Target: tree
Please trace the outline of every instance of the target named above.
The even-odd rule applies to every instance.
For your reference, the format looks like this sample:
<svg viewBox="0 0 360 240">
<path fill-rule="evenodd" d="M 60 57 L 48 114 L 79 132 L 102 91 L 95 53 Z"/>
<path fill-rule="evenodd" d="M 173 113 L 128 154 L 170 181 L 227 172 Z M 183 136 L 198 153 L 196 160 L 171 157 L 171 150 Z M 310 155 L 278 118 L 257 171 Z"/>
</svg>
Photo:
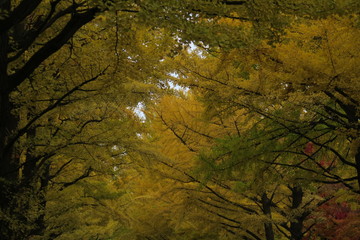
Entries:
<svg viewBox="0 0 360 240">
<path fill-rule="evenodd" d="M 1 239 L 22 239 L 37 235 L 43 235 L 46 227 L 45 221 L 48 209 L 47 193 L 49 189 L 55 192 L 79 183 L 85 178 L 100 174 L 114 175 L 113 167 L 119 164 L 120 159 L 113 156 L 130 150 L 130 142 L 136 142 L 135 114 L 128 108 L 135 107 L 146 95 L 155 89 L 149 85 L 155 66 L 168 51 L 167 44 L 170 38 L 159 39 L 155 41 L 150 33 L 146 41 L 138 36 L 147 32 L 143 29 L 133 34 L 129 29 L 137 27 L 132 22 L 132 12 L 122 4 L 117 6 L 121 11 L 110 11 L 106 5 L 71 1 L 3 1 L 2 9 L 3 15 L 1 32 L 2 36 L 1 65 L 2 69 L 1 82 L 2 86 L 1 101 L 1 189 L 4 194 L 1 198 Z M 102 19 L 96 15 L 103 11 Z M 123 131 L 129 127 L 135 131 Z M 115 25 L 108 25 L 112 21 L 116 21 Z M 129 48 L 129 42 L 135 44 Z M 145 63 L 153 63 L 147 67 Z M 119 150 L 114 152 L 114 146 Z M 84 26 L 92 21 L 91 25 Z M 125 73 L 126 78 L 121 80 Z"/>
<path fill-rule="evenodd" d="M 234 123 L 240 130 L 232 132 L 233 137 L 227 137 L 215 144 L 211 153 L 204 149 L 202 169 L 206 172 L 224 171 L 228 174 L 245 169 L 247 165 L 255 164 L 276 170 L 270 176 L 281 176 L 274 183 L 288 182 L 291 209 L 306 208 L 288 215 L 289 224 L 279 224 L 286 237 L 287 230 L 289 239 L 301 239 L 314 226 L 309 219 L 311 210 L 323 205 L 329 200 L 328 196 L 318 201 L 310 193 L 307 197 L 303 194 L 316 192 L 316 188 L 324 184 L 341 184 L 353 193 L 358 193 L 357 147 L 356 143 L 358 123 L 356 115 L 358 102 L 356 93 L 358 89 L 356 78 L 356 67 L 357 56 L 355 46 L 357 30 L 351 17 L 339 18 L 334 17 L 324 20 L 310 21 L 302 19 L 306 24 L 294 25 L 281 43 L 276 44 L 274 48 L 263 43 L 253 48 L 238 49 L 218 54 L 194 53 L 185 52 L 174 65 L 178 68 L 179 78 L 176 82 L 186 87 L 203 101 L 206 107 L 205 111 L 211 123 L 222 124 L 239 115 L 245 116 L 243 121 Z M 185 117 L 173 114 L 174 119 L 169 122 L 163 120 L 164 124 L 188 150 L 196 153 L 201 141 L 192 139 L 189 133 L 199 131 L 184 122 Z M 340 40 L 338 36 L 342 31 L 349 33 Z M 341 77 L 333 73 L 341 72 Z M 164 119 L 164 115 L 160 113 L 160 119 Z M 251 169 L 249 175 L 257 171 Z M 227 183 L 221 178 L 222 185 Z M 197 132 L 205 136 L 210 134 Z M 281 211 L 285 209 L 274 208 Z"/>
<path fill-rule="evenodd" d="M 333 196 L 333 198 L 318 208 L 313 214 L 313 215 L 317 222 L 313 229 L 308 233 L 305 239 L 317 239 L 321 238 L 326 239 L 356 239 L 359 233 L 358 220 L 359 215 L 358 204 L 359 199 L 357 194 L 348 194 L 348 192 L 344 191 L 344 187 L 338 184 L 339 185 L 326 185 L 321 187 L 319 193 L 320 196 Z"/>
<path fill-rule="evenodd" d="M 357 98 L 354 94 L 358 87 L 356 82 L 349 87 L 348 83 L 354 81 L 350 76 L 357 71 L 352 64 L 356 62 L 356 52 L 353 48 L 353 43 L 356 39 L 357 29 L 352 27 L 350 18 L 343 19 L 331 19 L 312 22 L 308 28 L 304 25 L 299 25 L 280 43 L 274 48 L 261 44 L 253 49 L 236 50 L 220 55 L 216 58 L 208 58 L 201 60 L 196 60 L 196 55 L 185 63 L 180 63 L 179 72 L 193 77 L 184 78 L 183 82 L 197 89 L 209 106 L 208 112 L 220 115 L 231 114 L 239 109 L 247 109 L 249 116 L 257 115 L 259 122 L 263 122 L 258 130 L 264 132 L 278 131 L 276 138 L 287 136 L 299 139 L 285 150 L 288 154 L 295 153 L 306 158 L 305 163 L 313 162 L 312 168 L 317 168 L 318 174 L 326 178 L 320 181 L 341 182 L 354 191 L 358 189 L 351 182 L 358 181 L 357 155 L 346 156 L 346 152 L 355 147 L 357 138 L 354 134 L 358 126 L 356 115 L 357 110 Z M 335 158 L 339 167 L 326 169 L 309 156 L 303 150 L 304 146 L 311 141 L 317 151 L 312 154 L 320 155 L 327 151 L 328 158 Z M 339 39 L 337 33 L 349 28 L 353 29 L 352 34 L 348 34 L 346 38 Z M 347 138 L 346 146 L 337 144 Z M 342 173 L 335 171 L 345 168 L 349 170 Z M 235 60 L 240 58 L 247 59 L 246 63 Z M 343 54 L 352 52 L 351 58 Z M 334 72 L 341 72 L 341 78 Z M 273 141 L 265 141 L 271 145 Z M 272 164 L 288 164 L 282 162 Z M 348 176 L 354 170 L 355 174 Z M 330 28 L 329 21 L 333 24 Z M 299 162 L 298 168 L 302 167 Z"/>
<path fill-rule="evenodd" d="M 295 1 L 290 5 L 285 1 L 266 2 L 260 1 L 163 1 L 119 1 L 21 0 L 5 0 L 0 2 L 0 42 L 0 83 L 2 87 L 0 94 L 0 188 L 5 194 L 0 197 L 1 219 L 1 239 L 22 239 L 37 235 L 43 235 L 47 193 L 53 181 L 60 180 L 60 187 L 70 187 L 81 183 L 86 178 L 102 172 L 106 168 L 110 173 L 116 162 L 112 157 L 114 147 L 124 154 L 134 149 L 130 146 L 138 140 L 136 131 L 120 131 L 117 124 L 127 129 L 135 117 L 128 108 L 132 108 L 146 97 L 152 98 L 156 89 L 153 84 L 162 83 L 165 77 L 161 74 L 165 71 L 162 62 L 166 56 L 172 57 L 180 52 L 183 43 L 194 41 L 205 47 L 229 49 L 250 44 L 249 39 L 264 38 L 275 44 L 286 26 L 296 18 L 289 17 L 297 10 L 299 16 L 322 17 L 330 13 L 349 14 L 358 12 L 357 1 L 329 4 L 309 1 L 313 7 L 324 11 L 320 14 Z M 327 92 L 328 97 L 344 110 L 350 125 L 347 129 L 352 130 L 355 123 L 353 101 L 348 92 L 340 88 L 334 92 Z M 345 184 L 352 177 L 339 180 L 336 176 L 329 175 Z M 340 117 L 344 117 L 333 108 L 327 110 Z M 74 175 L 64 181 L 69 168 Z M 347 160 L 338 156 L 342 162 L 354 168 Z M 234 32 L 238 33 L 235 37 L 241 40 L 234 41 L 231 36 Z M 353 103 L 347 104 L 339 98 L 344 98 Z M 236 21 L 231 26 L 228 21 Z M 280 14 L 275 13 L 277 9 L 281 10 Z"/>
<path fill-rule="evenodd" d="M 212 122 L 202 116 L 203 106 L 188 92 L 187 96 L 173 97 L 165 96 L 152 108 L 148 110 L 148 120 L 153 131 L 151 141 L 155 148 L 150 167 L 151 171 L 145 172 L 138 185 L 145 189 L 146 193 L 137 193 L 142 202 L 147 202 L 135 207 L 150 215 L 141 215 L 145 222 L 160 223 L 152 225 L 154 233 L 145 233 L 147 237 L 157 233 L 170 237 L 174 233 L 191 238 L 193 231 L 202 232 L 201 236 L 210 236 L 216 239 L 231 239 L 242 236 L 258 239 L 275 239 L 281 236 L 288 236 L 287 232 L 291 233 L 293 239 L 301 239 L 307 228 L 303 226 L 306 218 L 311 210 L 318 202 L 305 190 L 298 185 L 292 183 L 292 176 L 277 173 L 265 164 L 254 159 L 249 160 L 242 150 L 235 150 L 234 146 L 239 146 L 239 142 L 233 135 L 245 131 L 241 123 L 242 119 L 241 114 L 234 116 L 221 122 Z M 239 154 L 242 154 L 243 162 L 239 165 Z M 161 221 L 151 219 L 155 216 L 160 217 Z M 155 206 L 156 214 L 148 206 Z M 224 141 L 219 141 L 225 136 L 229 137 Z"/>
</svg>

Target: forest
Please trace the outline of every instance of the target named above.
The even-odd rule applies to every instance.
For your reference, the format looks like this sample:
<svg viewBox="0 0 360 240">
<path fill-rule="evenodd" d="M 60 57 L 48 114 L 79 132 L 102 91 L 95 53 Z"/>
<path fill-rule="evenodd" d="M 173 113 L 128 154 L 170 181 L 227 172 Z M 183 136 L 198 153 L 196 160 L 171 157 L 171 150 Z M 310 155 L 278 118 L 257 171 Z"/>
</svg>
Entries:
<svg viewBox="0 0 360 240">
<path fill-rule="evenodd" d="M 360 0 L 63 0 L 0 0 L 0 240 L 295 240 L 359 240 L 360 231 Z"/>
</svg>

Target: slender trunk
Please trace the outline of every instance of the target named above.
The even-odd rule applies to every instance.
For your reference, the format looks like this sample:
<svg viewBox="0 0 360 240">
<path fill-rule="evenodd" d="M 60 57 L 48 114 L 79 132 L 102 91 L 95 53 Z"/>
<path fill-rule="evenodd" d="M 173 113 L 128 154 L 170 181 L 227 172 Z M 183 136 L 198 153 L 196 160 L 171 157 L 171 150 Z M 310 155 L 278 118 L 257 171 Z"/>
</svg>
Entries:
<svg viewBox="0 0 360 240">
<path fill-rule="evenodd" d="M 351 105 L 346 105 L 347 108 L 345 110 L 346 113 L 348 118 L 348 121 L 352 127 L 358 131 L 360 130 L 359 125 L 359 118 L 357 114 L 357 106 Z M 360 190 L 360 147 L 357 148 L 357 152 L 355 155 L 355 168 L 357 176 L 358 190 L 359 192 Z M 357 140 L 355 139 L 354 139 L 355 141 Z"/>
<path fill-rule="evenodd" d="M 358 190 L 360 193 L 360 147 L 358 147 L 357 152 L 355 156 L 355 162 L 356 166 L 357 178 L 358 186 Z"/>
<path fill-rule="evenodd" d="M 266 240 L 274 240 L 274 235 L 273 226 L 270 220 L 271 220 L 271 200 L 268 198 L 266 193 L 263 193 L 261 197 L 262 208 L 263 212 L 266 216 L 268 219 L 264 224 L 264 225 Z"/>
<path fill-rule="evenodd" d="M 341 106 L 345 112 L 347 117 L 347 119 L 351 127 L 359 132 L 360 128 L 359 124 L 358 107 L 358 103 L 354 103 L 353 101 L 353 104 L 342 104 Z M 358 190 L 359 192 L 360 190 L 360 147 L 358 147 L 357 152 L 355 156 L 355 168 L 357 176 Z M 352 139 L 355 140 L 356 142 L 356 139 Z"/>
<path fill-rule="evenodd" d="M 307 215 L 307 213 L 301 213 L 301 214 L 294 216 L 294 217 L 290 222 L 290 240 L 302 240 L 303 236 L 303 231 L 302 233 L 303 227 L 303 222 L 305 218 Z M 301 206 L 303 199 L 303 192 L 301 187 L 299 186 L 295 186 L 290 188 L 290 189 L 292 193 L 291 197 L 292 199 L 292 204 L 291 208 L 292 210 L 299 209 Z"/>
</svg>

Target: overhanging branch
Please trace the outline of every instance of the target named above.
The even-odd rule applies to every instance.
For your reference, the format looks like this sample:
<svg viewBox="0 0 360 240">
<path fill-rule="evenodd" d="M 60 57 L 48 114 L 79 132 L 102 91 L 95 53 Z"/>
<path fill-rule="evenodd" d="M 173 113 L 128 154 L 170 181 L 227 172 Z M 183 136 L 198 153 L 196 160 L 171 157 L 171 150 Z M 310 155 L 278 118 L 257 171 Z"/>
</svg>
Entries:
<svg viewBox="0 0 360 240">
<path fill-rule="evenodd" d="M 13 91 L 17 87 L 36 70 L 41 63 L 47 59 L 53 54 L 59 50 L 63 45 L 67 43 L 74 34 L 83 26 L 89 22 L 94 19 L 95 15 L 99 12 L 99 8 L 92 8 L 83 13 L 75 13 L 60 33 L 55 37 L 49 41 L 32 56 L 27 62 L 24 66 L 15 73 L 9 77 L 9 89 L 5 89 L 9 92 Z"/>
</svg>

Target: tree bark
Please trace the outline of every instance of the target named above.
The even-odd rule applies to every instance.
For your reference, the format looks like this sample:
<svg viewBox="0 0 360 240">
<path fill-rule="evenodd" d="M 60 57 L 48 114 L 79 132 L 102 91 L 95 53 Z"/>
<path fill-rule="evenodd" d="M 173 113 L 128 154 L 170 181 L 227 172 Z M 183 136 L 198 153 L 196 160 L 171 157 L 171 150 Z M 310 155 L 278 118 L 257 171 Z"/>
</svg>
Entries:
<svg viewBox="0 0 360 240">
<path fill-rule="evenodd" d="M 18 32 L 24 31 L 22 22 L 37 9 L 42 0 L 23 0 L 13 9 L 11 9 L 12 0 L 2 0 L 0 3 L 0 9 L 1 13 L 5 12 L 9 13 L 0 20 L 0 132 L 0 207 L 1 211 L 0 220 L 0 239 L 15 240 L 28 239 L 32 236 L 38 235 L 42 235 L 45 228 L 44 216 L 44 212 L 46 205 L 46 191 L 49 179 L 49 169 L 50 165 L 44 159 L 45 163 L 39 166 L 36 158 L 27 154 L 26 159 L 22 159 L 23 166 L 20 166 L 20 156 L 17 152 L 19 137 L 26 134 L 31 138 L 37 133 L 30 127 L 23 132 L 19 130 L 19 116 L 12 112 L 16 107 L 11 100 L 11 93 L 31 75 L 41 64 L 64 46 L 74 35 L 80 28 L 95 18 L 96 13 L 100 11 L 97 7 L 89 8 L 78 12 L 75 5 L 70 19 L 61 31 L 54 37 L 48 41 L 20 68 L 10 75 L 9 70 L 9 60 L 8 55 L 11 49 L 10 42 L 10 34 L 13 39 Z M 15 42 L 22 39 L 14 39 Z M 32 199 L 31 203 L 28 199 Z M 33 212 L 37 212 L 36 216 Z"/>
<path fill-rule="evenodd" d="M 306 213 L 302 213 L 302 214 L 294 216 L 292 220 L 291 218 L 290 225 L 290 240 L 302 240 L 303 236 L 303 231 L 302 233 L 303 227 L 303 220 L 304 222 L 306 215 L 307 217 Z M 300 208 L 303 200 L 303 191 L 301 187 L 297 185 L 298 186 L 290 187 L 290 189 L 292 193 L 291 197 L 292 201 L 291 209 L 293 210 L 298 209 Z"/>
<path fill-rule="evenodd" d="M 357 148 L 357 153 L 355 155 L 355 160 L 356 168 L 357 176 L 358 190 L 360 193 L 360 147 Z"/>
<path fill-rule="evenodd" d="M 266 193 L 263 193 L 261 197 L 262 207 L 263 212 L 269 220 L 270 221 L 265 222 L 264 225 L 266 240 L 274 240 L 274 235 L 273 226 L 271 222 L 270 223 L 271 215 L 271 200 L 267 197 Z"/>
</svg>

